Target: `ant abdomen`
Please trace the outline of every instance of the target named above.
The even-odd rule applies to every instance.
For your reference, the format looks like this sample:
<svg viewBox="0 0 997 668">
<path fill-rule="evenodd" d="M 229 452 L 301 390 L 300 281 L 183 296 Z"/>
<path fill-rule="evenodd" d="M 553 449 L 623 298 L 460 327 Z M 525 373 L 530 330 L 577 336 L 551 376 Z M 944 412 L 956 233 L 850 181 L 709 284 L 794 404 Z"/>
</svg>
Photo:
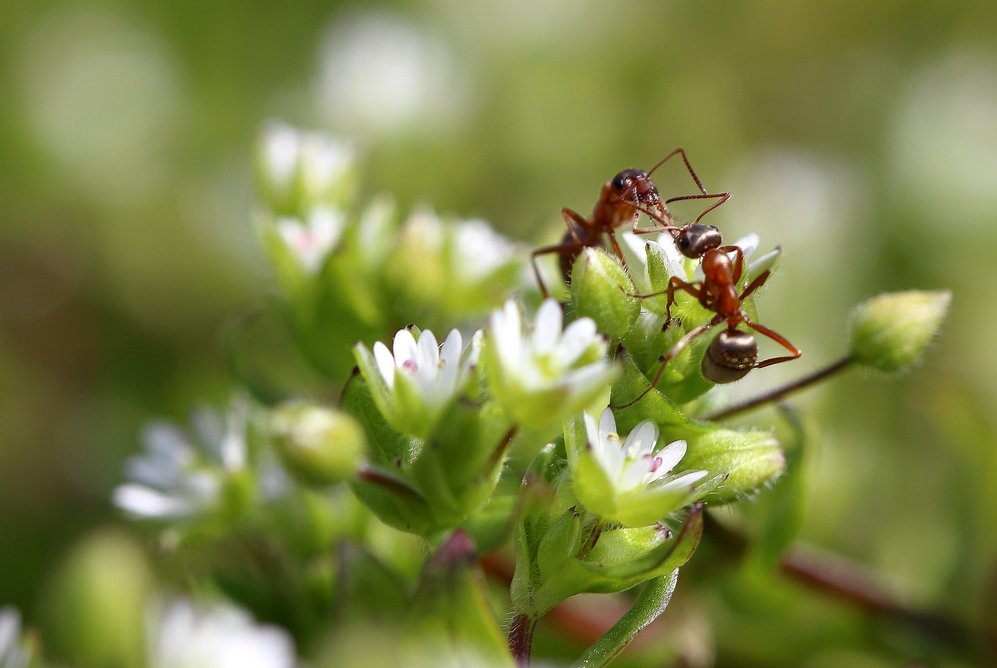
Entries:
<svg viewBox="0 0 997 668">
<path fill-rule="evenodd" d="M 719 333 L 711 343 L 703 359 L 701 368 L 703 375 L 706 379 L 719 384 L 734 382 L 744 377 L 757 364 L 758 348 L 757 343 L 751 334 L 735 329 L 725 329 Z"/>
</svg>

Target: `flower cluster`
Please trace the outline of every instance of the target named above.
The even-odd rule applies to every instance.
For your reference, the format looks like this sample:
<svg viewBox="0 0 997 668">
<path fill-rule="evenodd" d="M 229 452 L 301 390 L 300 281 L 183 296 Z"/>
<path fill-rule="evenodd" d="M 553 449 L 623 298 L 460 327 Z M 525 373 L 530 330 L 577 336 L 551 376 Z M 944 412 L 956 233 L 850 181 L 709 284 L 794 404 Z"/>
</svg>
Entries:
<svg viewBox="0 0 997 668">
<path fill-rule="evenodd" d="M 280 293 L 282 315 L 308 369 L 290 381 L 241 349 L 229 351 L 240 381 L 254 398 L 235 400 L 226 414 L 195 413 L 191 433 L 157 422 L 143 433 L 143 452 L 126 463 L 127 481 L 114 489 L 114 503 L 127 515 L 166 530 L 161 544 L 210 596 L 210 606 L 181 599 L 149 608 L 145 633 L 148 665 L 273 665 L 305 665 L 351 665 L 360 656 L 391 663 L 431 656 L 430 663 L 510 665 L 511 660 L 474 558 L 511 542 L 516 561 L 509 591 L 510 648 L 522 664 L 533 623 L 566 598 L 581 592 L 610 593 L 646 585 L 633 609 L 580 662 L 602 666 L 666 607 L 680 569 L 695 553 L 704 526 L 704 508 L 755 496 L 795 464 L 771 429 L 729 429 L 708 415 L 718 386 L 753 369 L 800 356 L 784 337 L 754 322 L 754 298 L 780 255 L 779 248 L 758 257 L 756 235 L 722 246 L 717 229 L 704 225 L 669 228 L 655 239 L 621 231 L 612 251 L 566 240 L 563 268 L 570 283 L 567 303 L 545 298 L 522 282 L 527 252 L 479 220 L 447 219 L 424 207 L 402 218 L 389 196 L 357 204 L 358 156 L 350 144 L 274 123 L 265 130 L 258 152 L 259 228 Z M 910 293 L 871 300 L 855 312 L 848 363 L 890 372 L 908 368 L 925 349 L 946 313 L 948 294 Z M 137 549 L 116 547 L 82 560 L 81 573 L 113 560 L 137 582 L 152 578 Z M 0 660 L 26 666 L 17 619 L 0 611 Z M 69 601 L 79 590 L 108 590 L 107 578 L 66 577 Z M 758 363 L 754 334 L 769 338 L 789 353 Z M 700 256 L 684 236 L 690 229 L 718 242 Z M 83 606 L 67 606 L 84 619 L 119 621 Z M 139 617 L 137 598 L 124 596 L 120 616 Z M 400 628 L 397 644 L 367 642 Z M 309 386 L 293 384 L 307 374 Z"/>
</svg>

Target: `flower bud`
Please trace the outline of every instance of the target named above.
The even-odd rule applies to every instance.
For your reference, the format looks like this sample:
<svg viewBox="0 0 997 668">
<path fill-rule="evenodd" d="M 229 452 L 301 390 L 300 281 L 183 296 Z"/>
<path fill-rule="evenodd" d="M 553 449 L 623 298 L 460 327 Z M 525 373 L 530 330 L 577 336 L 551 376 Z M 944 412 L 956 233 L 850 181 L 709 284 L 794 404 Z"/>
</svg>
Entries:
<svg viewBox="0 0 997 668">
<path fill-rule="evenodd" d="M 575 308 L 579 316 L 592 318 L 596 323 L 598 330 L 615 339 L 621 338 L 631 327 L 640 313 L 640 301 L 633 295 L 635 288 L 624 268 L 604 251 L 587 247 L 576 260 L 572 269 L 571 292 Z"/>
<path fill-rule="evenodd" d="M 854 308 L 851 317 L 851 358 L 861 366 L 888 373 L 903 372 L 918 361 L 938 331 L 945 316 L 951 299 L 951 291 L 908 291 L 881 295 L 872 298 Z"/>
<path fill-rule="evenodd" d="M 683 467 L 707 470 L 713 476 L 721 476 L 706 498 L 712 502 L 728 502 L 751 493 L 774 480 L 785 470 L 786 462 L 780 444 L 770 432 L 760 431 L 740 431 L 717 429 L 702 436 L 693 438 L 683 462 Z"/>
<path fill-rule="evenodd" d="M 74 548 L 55 579 L 53 588 L 46 600 L 48 622 L 45 637 L 51 641 L 57 653 L 70 664 L 83 666 L 130 667 L 144 664 L 144 609 L 152 583 L 148 566 L 140 548 L 124 535 L 113 531 L 102 531 L 90 536 Z"/>
<path fill-rule="evenodd" d="M 357 421 L 342 411 L 304 403 L 287 403 L 275 408 L 270 417 L 270 429 L 275 447 L 285 466 L 292 472 L 310 484 L 327 485 L 342 481 L 351 475 L 365 447 L 364 433 Z"/>
</svg>

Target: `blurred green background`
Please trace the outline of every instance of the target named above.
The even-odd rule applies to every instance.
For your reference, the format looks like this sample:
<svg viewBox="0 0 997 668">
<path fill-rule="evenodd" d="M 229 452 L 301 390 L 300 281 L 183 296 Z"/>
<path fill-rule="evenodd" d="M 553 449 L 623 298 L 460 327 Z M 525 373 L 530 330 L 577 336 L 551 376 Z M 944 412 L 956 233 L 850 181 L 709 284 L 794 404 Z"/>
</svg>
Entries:
<svg viewBox="0 0 997 668">
<path fill-rule="evenodd" d="M 107 500 L 144 421 L 158 415 L 183 421 L 193 403 L 223 401 L 230 388 L 219 341 L 227 326 L 271 289 L 251 221 L 250 151 L 262 121 L 274 118 L 355 138 L 367 156 L 366 190 L 394 192 L 403 208 L 428 202 L 441 212 L 485 218 L 513 237 L 546 244 L 562 235 L 561 206 L 588 213 L 602 183 L 623 167 L 647 167 L 675 146 L 684 146 L 707 186 L 734 194 L 711 218 L 729 240 L 757 231 L 765 248 L 781 244 L 785 256 L 761 303 L 761 319 L 806 351 L 802 361 L 772 368 L 751 384 L 755 390 L 810 371 L 844 353 L 847 312 L 859 300 L 885 290 L 951 288 L 954 306 L 941 337 L 923 365 L 898 382 L 852 374 L 794 401 L 817 426 L 804 540 L 871 565 L 901 600 L 973 622 L 995 618 L 997 595 L 997 360 L 991 342 L 997 318 L 991 289 L 997 282 L 997 5 L 990 0 L 951 2 L 728 3 L 458 0 L 382 3 L 235 3 L 13 2 L 0 6 L 0 461 L 0 602 L 18 605 L 31 617 L 46 577 L 66 546 L 88 529 L 117 520 Z M 875 663 L 890 654 L 876 629 L 828 627 L 840 608 L 803 593 L 768 612 L 737 616 L 737 602 L 707 607 L 722 661 L 749 660 L 751 642 L 785 642 L 787 658 L 823 642 L 826 666 L 843 656 Z M 669 166 L 655 180 L 668 195 L 691 192 L 687 176 Z M 746 422 L 774 424 L 775 414 L 763 411 Z"/>
</svg>

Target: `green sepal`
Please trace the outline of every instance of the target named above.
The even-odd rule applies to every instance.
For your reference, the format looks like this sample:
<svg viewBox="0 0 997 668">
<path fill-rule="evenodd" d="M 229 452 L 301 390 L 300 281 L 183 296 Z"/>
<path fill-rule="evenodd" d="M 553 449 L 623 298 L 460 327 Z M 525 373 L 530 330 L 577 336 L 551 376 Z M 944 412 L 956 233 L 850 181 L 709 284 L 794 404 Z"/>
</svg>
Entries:
<svg viewBox="0 0 997 668">
<path fill-rule="evenodd" d="M 400 530 L 424 536 L 430 536 L 436 532 L 437 528 L 432 510 L 419 491 L 404 478 L 389 471 L 373 467 L 364 467 L 357 476 L 349 481 L 351 490 L 375 515 L 385 523 Z"/>
<path fill-rule="evenodd" d="M 650 419 L 658 424 L 664 437 L 669 441 L 680 439 L 687 439 L 710 431 L 710 426 L 695 422 L 686 416 L 675 402 L 657 388 L 650 388 L 650 381 L 636 365 L 630 355 L 624 353 L 619 357 L 623 367 L 623 374 L 613 387 L 610 405 L 614 410 L 618 431 L 626 433 L 643 420 Z M 644 391 L 648 390 L 640 399 L 628 406 L 631 402 Z"/>
<path fill-rule="evenodd" d="M 378 392 L 386 390 L 379 373 L 371 376 L 374 380 L 372 385 L 359 376 L 352 376 L 343 392 L 342 409 L 352 415 L 361 425 L 366 436 L 367 450 L 367 457 L 373 464 L 390 469 L 397 469 L 403 464 L 409 463 L 417 440 L 399 433 L 390 426 L 384 417 L 377 400 Z M 382 386 L 378 387 L 379 378 Z"/>
<path fill-rule="evenodd" d="M 551 561 L 537 559 L 527 573 L 518 561 L 513 586 L 513 611 L 537 618 L 568 597 L 580 593 L 613 593 L 623 591 L 652 578 L 668 574 L 686 563 L 697 547 L 703 528 L 702 507 L 698 503 L 691 511 L 677 537 L 668 538 L 664 527 L 645 527 L 634 529 L 611 529 L 600 534 L 593 549 L 585 556 L 560 556 L 551 554 Z M 583 531 L 583 544 L 592 538 Z"/>
</svg>

